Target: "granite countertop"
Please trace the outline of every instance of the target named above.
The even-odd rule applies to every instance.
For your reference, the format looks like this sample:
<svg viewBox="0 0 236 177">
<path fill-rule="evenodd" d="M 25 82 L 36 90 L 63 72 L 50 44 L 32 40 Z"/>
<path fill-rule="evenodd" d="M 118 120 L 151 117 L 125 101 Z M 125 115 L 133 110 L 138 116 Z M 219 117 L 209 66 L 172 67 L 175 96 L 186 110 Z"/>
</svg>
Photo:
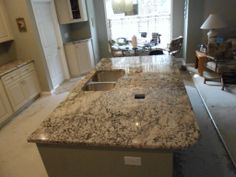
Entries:
<svg viewBox="0 0 236 177">
<path fill-rule="evenodd" d="M 175 150 L 187 148 L 197 142 L 200 134 L 199 129 L 186 92 L 181 75 L 173 59 L 167 55 L 161 55 L 159 56 L 131 57 L 103 59 L 97 65 L 96 70 L 107 70 L 121 69 L 125 70 L 126 75 L 119 79 L 114 89 L 107 91 L 83 91 L 81 90 L 84 85 L 92 76 L 95 72 L 95 70 L 91 71 L 69 95 L 49 116 L 40 126 L 28 139 L 27 141 L 42 144 L 52 144 L 75 145 L 85 147 L 101 147 L 164 150 Z M 134 99 L 134 94 L 145 94 L 145 99 Z"/>
<path fill-rule="evenodd" d="M 16 60 L 12 61 L 8 63 L 1 66 L 0 67 L 0 77 L 1 77 L 10 72 L 17 69 L 18 68 L 19 68 L 31 62 L 33 62 L 33 60 Z"/>
</svg>

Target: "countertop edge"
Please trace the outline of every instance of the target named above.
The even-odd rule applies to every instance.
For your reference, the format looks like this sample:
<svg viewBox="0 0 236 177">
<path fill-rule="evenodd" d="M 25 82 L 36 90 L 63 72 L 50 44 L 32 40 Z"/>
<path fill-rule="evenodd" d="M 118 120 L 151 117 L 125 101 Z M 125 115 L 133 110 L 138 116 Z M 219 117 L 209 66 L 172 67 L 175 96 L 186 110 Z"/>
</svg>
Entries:
<svg viewBox="0 0 236 177">
<path fill-rule="evenodd" d="M 137 150 L 156 151 L 163 151 L 167 152 L 180 151 L 185 150 L 195 145 L 199 140 L 201 136 L 200 131 L 200 130 L 197 131 L 199 132 L 198 135 L 199 135 L 195 140 L 195 141 L 190 144 L 190 142 L 188 145 L 180 147 L 181 146 L 175 147 L 169 147 L 167 148 L 166 146 L 162 147 L 162 146 L 143 145 L 130 145 L 108 144 L 90 143 L 86 143 L 70 142 L 66 141 L 68 142 L 55 141 L 51 141 L 50 139 L 50 142 L 46 140 L 33 139 L 29 138 L 27 140 L 28 143 L 36 143 L 37 145 L 54 146 L 69 146 L 83 148 L 95 148 L 115 150 L 115 149 L 130 150 Z"/>
<path fill-rule="evenodd" d="M 30 60 L 22 61 L 22 63 L 16 65 L 11 67 L 5 71 L 4 70 L 1 74 L 0 72 L 0 78 L 9 73 L 15 70 L 28 64 L 32 62 L 34 62 L 34 60 L 32 59 L 28 59 Z M 4 64 L 6 65 L 1 65 L 3 66 L 7 65 L 14 64 L 14 62 L 18 61 L 16 60 L 11 62 Z"/>
</svg>

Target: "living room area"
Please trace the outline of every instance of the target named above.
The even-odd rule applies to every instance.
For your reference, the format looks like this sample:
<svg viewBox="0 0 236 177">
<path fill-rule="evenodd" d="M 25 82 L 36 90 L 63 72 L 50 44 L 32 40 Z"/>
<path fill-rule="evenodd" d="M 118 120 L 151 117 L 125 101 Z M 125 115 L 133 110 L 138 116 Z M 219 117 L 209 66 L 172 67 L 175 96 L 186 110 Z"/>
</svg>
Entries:
<svg viewBox="0 0 236 177">
<path fill-rule="evenodd" d="M 236 20 L 233 14 L 236 6 L 236 2 L 230 0 L 224 1 L 219 0 L 215 1 L 202 1 L 202 8 L 196 6 L 201 4 L 201 2 L 193 2 L 189 1 L 189 6 L 198 9 L 195 13 L 192 10 L 193 15 L 189 17 L 192 19 L 187 22 L 192 25 L 188 25 L 188 28 L 197 30 L 196 33 L 190 33 L 190 39 L 185 39 L 185 42 L 191 40 L 185 44 L 186 49 L 185 57 L 187 63 L 196 63 L 189 67 L 188 69 L 192 77 L 195 86 L 204 104 L 214 126 L 228 154 L 235 166 L 236 158 L 236 133 L 235 129 L 236 123 L 235 116 L 236 98 L 235 75 L 236 70 L 235 49 L 236 28 L 235 24 Z M 206 45 L 206 51 L 199 52 L 202 43 Z M 212 36 L 210 32 L 213 28 L 217 34 Z M 200 9 L 204 9 L 204 14 L 198 13 Z M 199 20 L 196 16 L 202 16 Z M 196 34 L 200 34 L 198 40 Z M 190 55 L 195 55 L 194 57 Z"/>
</svg>

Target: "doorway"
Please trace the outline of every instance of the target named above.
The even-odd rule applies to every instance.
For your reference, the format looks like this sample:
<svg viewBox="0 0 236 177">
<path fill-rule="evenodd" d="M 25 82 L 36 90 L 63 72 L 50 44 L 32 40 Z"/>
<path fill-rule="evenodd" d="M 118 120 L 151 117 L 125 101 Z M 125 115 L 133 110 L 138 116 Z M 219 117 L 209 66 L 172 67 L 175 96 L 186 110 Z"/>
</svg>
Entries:
<svg viewBox="0 0 236 177">
<path fill-rule="evenodd" d="M 33 0 L 31 1 L 33 10 L 34 16 L 38 30 L 42 47 L 44 52 L 44 54 L 52 85 L 52 90 L 53 90 L 59 86 L 63 81 L 69 77 L 68 74 L 68 70 L 65 58 L 63 46 L 62 41 L 58 39 L 62 37 L 58 34 L 59 30 L 58 23 L 56 16 L 55 8 L 54 3 L 52 0 Z"/>
</svg>

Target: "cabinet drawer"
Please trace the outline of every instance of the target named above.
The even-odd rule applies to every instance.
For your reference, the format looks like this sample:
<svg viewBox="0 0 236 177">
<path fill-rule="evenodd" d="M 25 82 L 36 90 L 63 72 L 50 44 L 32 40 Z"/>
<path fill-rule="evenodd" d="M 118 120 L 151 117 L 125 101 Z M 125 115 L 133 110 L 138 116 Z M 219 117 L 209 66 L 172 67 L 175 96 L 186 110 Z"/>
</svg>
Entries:
<svg viewBox="0 0 236 177">
<path fill-rule="evenodd" d="M 13 72 L 9 73 L 2 77 L 2 80 L 4 83 L 5 84 L 11 83 L 17 81 L 19 78 L 20 80 L 20 74 L 19 70 L 14 70 L 16 71 L 11 71 Z"/>
<path fill-rule="evenodd" d="M 31 64 L 28 64 L 20 68 L 19 69 L 20 74 L 22 75 L 23 73 L 23 75 L 29 73 L 33 71 L 34 69 L 33 63 L 29 63 Z"/>
</svg>

